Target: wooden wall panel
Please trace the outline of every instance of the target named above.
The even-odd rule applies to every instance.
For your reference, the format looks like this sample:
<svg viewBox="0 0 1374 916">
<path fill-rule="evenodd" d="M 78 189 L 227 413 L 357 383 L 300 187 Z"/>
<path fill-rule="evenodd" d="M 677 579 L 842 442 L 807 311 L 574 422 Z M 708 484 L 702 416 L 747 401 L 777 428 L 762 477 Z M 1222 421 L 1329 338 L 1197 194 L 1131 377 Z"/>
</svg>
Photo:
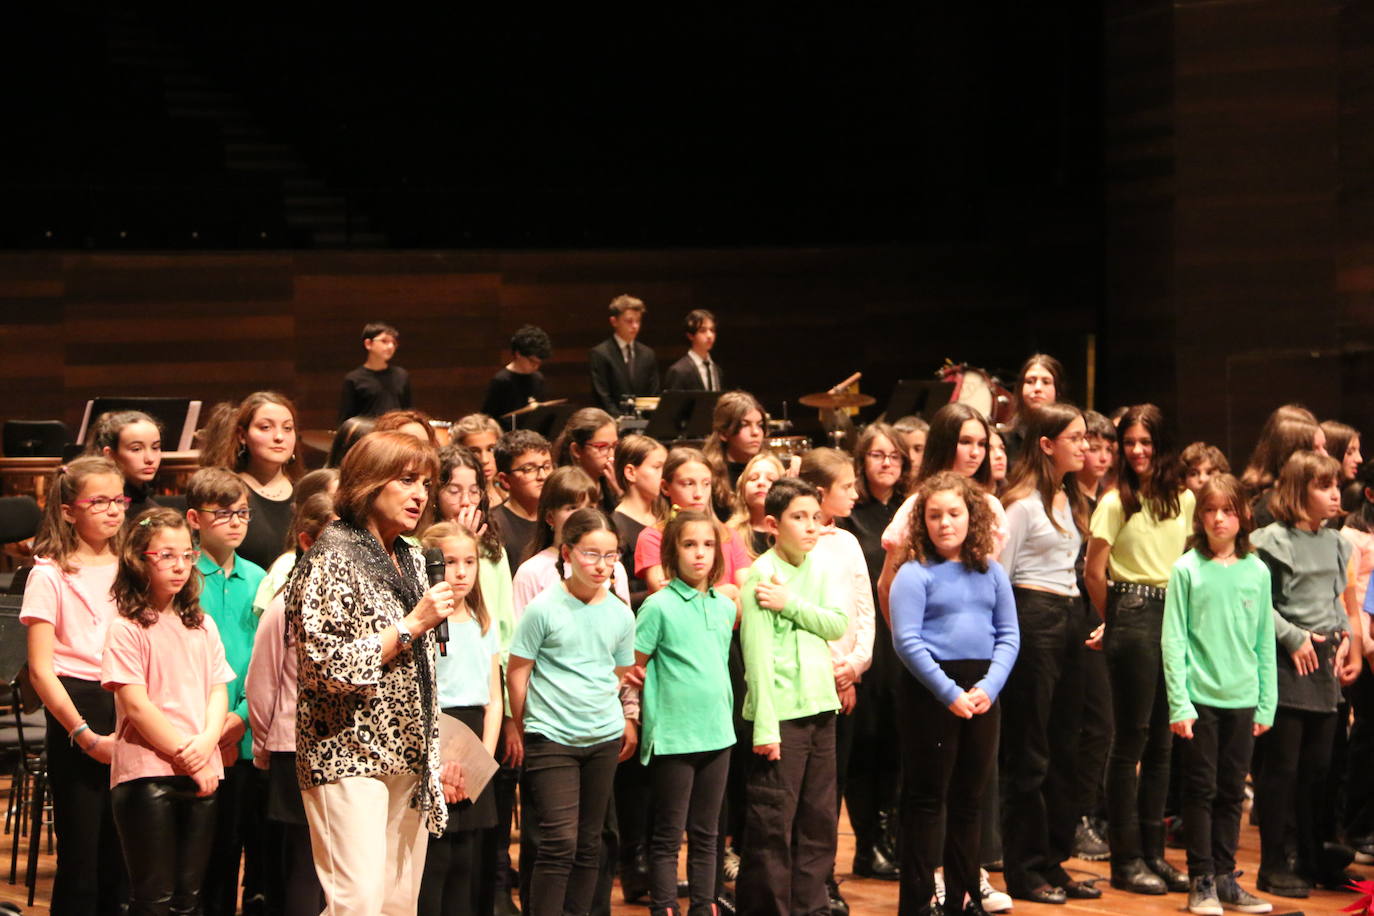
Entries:
<svg viewBox="0 0 1374 916">
<path fill-rule="evenodd" d="M 609 334 L 606 305 L 619 292 L 637 294 L 650 306 L 643 334 L 665 368 L 686 350 L 680 324 L 686 312 L 702 306 L 716 312 L 722 330 L 716 353 L 732 384 L 753 389 L 774 412 L 786 400 L 797 417 L 797 398 L 862 369 L 865 388 L 883 403 L 897 378 L 930 378 L 945 357 L 1012 372 L 1030 350 L 1052 339 L 1077 374 L 1083 336 L 1094 326 L 1094 303 L 1074 293 L 1074 267 L 1083 254 L 1069 247 L 1032 259 L 1012 240 L 965 250 L 904 248 L 532 252 L 371 252 L 0 255 L 0 338 L 6 352 L 0 362 L 0 415 L 25 418 L 62 417 L 75 425 L 86 398 L 100 394 L 175 394 L 234 401 L 261 387 L 277 387 L 296 399 L 306 428 L 333 426 L 342 375 L 363 361 L 360 328 L 368 320 L 388 320 L 403 331 L 398 362 L 411 371 L 417 406 L 450 420 L 477 408 L 490 375 L 505 361 L 508 337 L 522 323 L 537 323 L 552 334 L 556 351 L 545 367 L 551 393 L 583 402 L 590 396 L 585 352 Z"/>
</svg>

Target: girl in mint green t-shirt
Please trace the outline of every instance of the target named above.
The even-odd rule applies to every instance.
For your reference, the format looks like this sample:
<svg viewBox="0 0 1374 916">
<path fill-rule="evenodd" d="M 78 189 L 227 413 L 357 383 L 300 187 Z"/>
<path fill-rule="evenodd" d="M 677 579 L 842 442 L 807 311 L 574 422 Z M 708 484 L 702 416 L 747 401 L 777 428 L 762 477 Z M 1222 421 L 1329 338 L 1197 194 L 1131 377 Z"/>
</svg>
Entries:
<svg viewBox="0 0 1374 916">
<path fill-rule="evenodd" d="M 672 912 L 676 901 L 676 871 L 679 842 L 685 828 L 689 837 L 688 876 L 693 913 L 710 910 L 715 901 L 718 821 L 728 775 L 730 750 L 735 741 L 732 714 L 733 693 L 728 670 L 729 645 L 737 611 L 734 602 L 710 586 L 720 575 L 724 565 L 722 525 L 704 511 L 680 511 L 664 528 L 660 565 L 670 581 L 642 604 L 636 623 L 636 662 L 645 668 L 642 710 L 641 756 L 650 769 L 656 808 L 651 849 L 651 911 Z"/>
</svg>

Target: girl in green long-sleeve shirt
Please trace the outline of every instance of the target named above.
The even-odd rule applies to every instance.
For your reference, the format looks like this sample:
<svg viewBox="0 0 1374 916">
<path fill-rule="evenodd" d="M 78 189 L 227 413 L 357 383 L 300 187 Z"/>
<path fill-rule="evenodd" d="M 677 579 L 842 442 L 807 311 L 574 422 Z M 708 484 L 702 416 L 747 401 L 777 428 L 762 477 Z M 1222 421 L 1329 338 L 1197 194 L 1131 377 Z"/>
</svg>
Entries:
<svg viewBox="0 0 1374 916">
<path fill-rule="evenodd" d="M 1264 913 L 1272 907 L 1240 888 L 1236 881 L 1235 859 L 1246 776 L 1255 738 L 1273 725 L 1277 693 L 1274 630 L 1269 569 L 1251 550 L 1248 537 L 1253 524 L 1241 484 L 1227 473 L 1211 479 L 1198 493 L 1190 550 L 1172 566 L 1162 624 L 1161 649 L 1172 731 L 1182 740 L 1182 793 L 1189 871 L 1189 911 L 1205 916 L 1222 913 L 1222 903 L 1245 912 Z"/>
</svg>

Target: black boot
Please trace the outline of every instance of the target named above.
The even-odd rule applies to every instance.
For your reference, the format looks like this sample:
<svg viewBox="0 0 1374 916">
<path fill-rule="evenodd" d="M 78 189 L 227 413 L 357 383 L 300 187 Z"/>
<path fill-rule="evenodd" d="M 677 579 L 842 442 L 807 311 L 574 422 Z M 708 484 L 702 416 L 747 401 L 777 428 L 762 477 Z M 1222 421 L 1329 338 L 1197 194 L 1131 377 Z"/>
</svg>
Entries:
<svg viewBox="0 0 1374 916">
<path fill-rule="evenodd" d="M 847 916 L 850 912 L 849 905 L 840 892 L 837 882 L 833 874 L 826 881 L 830 916 Z"/>
<path fill-rule="evenodd" d="M 650 874 L 647 851 L 641 847 L 636 849 L 621 861 L 620 876 L 623 896 L 626 904 L 634 904 L 642 902 L 648 895 L 650 890 Z"/>
<path fill-rule="evenodd" d="M 898 866 L 884 854 L 880 843 L 866 849 L 856 849 L 853 864 L 853 874 L 859 877 L 893 881 L 899 880 L 900 874 Z"/>
<path fill-rule="evenodd" d="M 879 831 L 875 847 L 875 851 L 881 852 L 882 856 L 895 865 L 900 862 L 898 837 L 900 828 L 898 807 L 883 808 L 879 813 Z"/>
<path fill-rule="evenodd" d="M 1169 892 L 1186 893 L 1191 889 L 1187 876 L 1167 862 L 1164 855 L 1165 843 L 1165 827 L 1163 823 L 1145 824 L 1140 824 L 1142 844 L 1145 852 L 1144 862 L 1165 884 Z"/>
<path fill-rule="evenodd" d="M 1113 888 L 1144 895 L 1165 895 L 1169 890 L 1164 881 L 1148 867 L 1143 859 L 1137 858 L 1123 863 L 1112 863 L 1110 883 Z"/>
</svg>

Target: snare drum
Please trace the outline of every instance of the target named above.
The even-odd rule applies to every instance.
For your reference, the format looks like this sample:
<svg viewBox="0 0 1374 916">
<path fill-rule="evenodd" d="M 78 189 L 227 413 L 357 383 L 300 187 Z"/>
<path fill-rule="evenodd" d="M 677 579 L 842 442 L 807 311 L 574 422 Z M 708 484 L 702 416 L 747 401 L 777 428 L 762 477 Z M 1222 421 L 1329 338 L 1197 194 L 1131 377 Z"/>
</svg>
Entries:
<svg viewBox="0 0 1374 916">
<path fill-rule="evenodd" d="M 766 445 L 769 450 L 786 462 L 795 457 L 800 457 L 810 451 L 812 447 L 810 438 L 806 436 L 793 435 L 769 437 L 766 441 Z"/>
<path fill-rule="evenodd" d="M 1010 392 L 1001 385 L 1000 381 L 982 369 L 963 364 L 948 365 L 937 374 L 940 380 L 956 385 L 949 403 L 962 403 L 977 410 L 995 429 L 1005 428 L 1012 420 L 1013 406 Z"/>
</svg>

